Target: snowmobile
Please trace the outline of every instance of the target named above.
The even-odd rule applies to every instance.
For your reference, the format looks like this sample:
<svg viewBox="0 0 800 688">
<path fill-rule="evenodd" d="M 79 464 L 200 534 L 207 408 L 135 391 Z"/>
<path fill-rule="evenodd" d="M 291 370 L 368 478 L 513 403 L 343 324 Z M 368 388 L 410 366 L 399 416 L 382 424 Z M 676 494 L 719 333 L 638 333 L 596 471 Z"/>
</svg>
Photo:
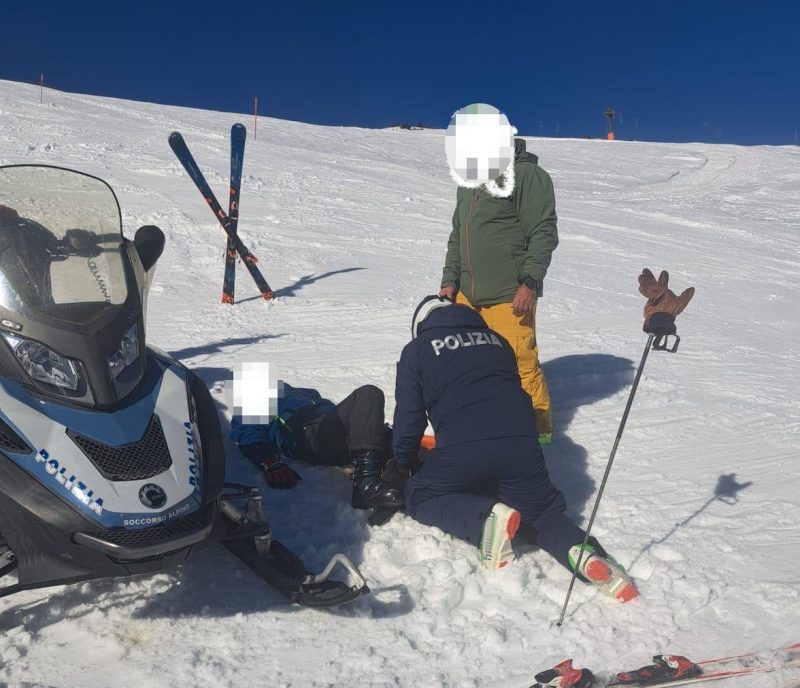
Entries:
<svg viewBox="0 0 800 688">
<path fill-rule="evenodd" d="M 132 241 L 123 237 L 121 211 L 114 191 L 104 180 L 72 170 L 44 165 L 13 165 L 0 168 L 0 598 L 20 591 L 97 579 L 155 572 L 180 564 L 202 547 L 221 543 L 292 602 L 317 608 L 343 604 L 369 592 L 362 574 L 346 556 L 337 553 L 318 576 L 308 571 L 298 557 L 271 536 L 258 488 L 225 483 L 225 453 L 216 406 L 203 382 L 179 362 L 145 342 L 147 294 L 166 239 L 157 226 L 140 227 Z M 347 582 L 329 577 L 341 565 Z"/>
</svg>

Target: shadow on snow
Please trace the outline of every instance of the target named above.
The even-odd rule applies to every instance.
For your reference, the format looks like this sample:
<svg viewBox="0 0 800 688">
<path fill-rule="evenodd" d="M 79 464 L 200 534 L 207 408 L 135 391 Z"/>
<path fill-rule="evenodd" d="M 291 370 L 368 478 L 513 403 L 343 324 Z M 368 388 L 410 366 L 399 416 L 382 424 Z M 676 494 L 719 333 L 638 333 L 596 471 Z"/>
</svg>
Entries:
<svg viewBox="0 0 800 688">
<path fill-rule="evenodd" d="M 554 484 L 564 493 L 568 506 L 567 514 L 579 523 L 589 500 L 595 492 L 595 480 L 588 474 L 589 458 L 586 449 L 572 440 L 567 433 L 572 422 L 581 407 L 588 406 L 618 394 L 632 384 L 635 373 L 634 364 L 628 359 L 606 354 L 565 355 L 542 364 L 552 399 L 553 407 L 554 437 L 553 445 L 544 449 L 549 473 Z M 592 457 L 593 462 L 604 461 L 606 457 Z M 625 407 L 621 402 L 619 410 L 620 418 Z"/>
<path fill-rule="evenodd" d="M 360 267 L 352 267 L 331 271 L 319 274 L 313 273 L 300 278 L 292 284 L 273 291 L 274 298 L 293 297 L 304 287 L 326 278 L 339 274 L 347 273 L 367 269 Z M 237 304 L 263 298 L 259 295 L 237 300 Z"/>
</svg>

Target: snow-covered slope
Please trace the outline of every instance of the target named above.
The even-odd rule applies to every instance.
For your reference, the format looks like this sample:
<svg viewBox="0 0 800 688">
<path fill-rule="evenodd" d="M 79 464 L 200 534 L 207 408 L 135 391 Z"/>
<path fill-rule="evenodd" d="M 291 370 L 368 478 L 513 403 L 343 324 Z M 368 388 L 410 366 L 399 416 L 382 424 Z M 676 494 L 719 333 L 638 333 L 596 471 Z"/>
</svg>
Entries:
<svg viewBox="0 0 800 688">
<path fill-rule="evenodd" d="M 699 658 L 800 641 L 800 316 L 800 149 L 531 139 L 528 145 L 555 179 L 561 238 L 538 311 L 540 351 L 552 389 L 558 435 L 545 455 L 574 515 L 588 516 L 645 340 L 636 277 L 642 268 L 669 269 L 675 290 L 696 285 L 697 295 L 679 321 L 684 341 L 677 355 L 651 355 L 596 525 L 596 532 L 638 580 L 641 599 L 621 606 L 580 585 L 562 629 L 555 626 L 569 576 L 542 552 L 526 551 L 506 570 L 492 574 L 479 568 L 473 548 L 400 516 L 376 531 L 347 502 L 350 484 L 337 470 L 299 466 L 304 483 L 289 494 L 266 490 L 265 502 L 276 534 L 315 567 L 340 549 L 361 565 L 374 594 L 329 614 L 288 606 L 224 550 L 210 549 L 175 574 L 30 592 L 0 602 L 0 682 L 71 686 L 528 686 L 535 671 L 572 655 L 583 666 L 629 668 L 666 649 Z M 445 163 L 442 132 L 329 128 L 263 118 L 245 156 L 240 229 L 279 298 L 263 303 L 243 268 L 238 270 L 236 308 L 219 304 L 225 236 L 167 146 L 168 132 L 181 130 L 219 196 L 227 198 L 229 127 L 241 116 L 51 92 L 41 106 L 36 87 L 0 81 L 0 163 L 42 162 L 69 166 L 104 177 L 117 189 L 128 236 L 141 224 L 158 224 L 169 238 L 150 300 L 148 338 L 199 371 L 226 412 L 223 383 L 237 359 L 269 360 L 286 381 L 315 387 L 336 400 L 363 382 L 383 387 L 391 415 L 395 361 L 408 336 L 413 305 L 438 285 L 455 193 Z M 230 476 L 262 481 L 231 446 Z M 737 686 L 781 686 L 779 678 L 766 676 Z"/>
</svg>

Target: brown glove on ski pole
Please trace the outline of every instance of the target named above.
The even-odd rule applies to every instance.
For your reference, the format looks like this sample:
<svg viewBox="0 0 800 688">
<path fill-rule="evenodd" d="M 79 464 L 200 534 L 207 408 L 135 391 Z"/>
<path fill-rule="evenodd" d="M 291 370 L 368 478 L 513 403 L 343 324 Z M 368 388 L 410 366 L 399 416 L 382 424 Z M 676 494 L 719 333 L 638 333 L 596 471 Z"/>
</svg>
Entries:
<svg viewBox="0 0 800 688">
<path fill-rule="evenodd" d="M 694 295 L 695 291 L 693 287 L 687 288 L 678 296 L 668 287 L 669 275 L 667 271 L 662 271 L 657 281 L 649 269 L 645 268 L 638 278 L 640 293 L 648 299 L 644 309 L 644 332 L 655 335 L 657 339 L 656 348 L 662 348 L 661 341 L 668 335 L 676 335 L 675 319 L 686 307 Z"/>
</svg>

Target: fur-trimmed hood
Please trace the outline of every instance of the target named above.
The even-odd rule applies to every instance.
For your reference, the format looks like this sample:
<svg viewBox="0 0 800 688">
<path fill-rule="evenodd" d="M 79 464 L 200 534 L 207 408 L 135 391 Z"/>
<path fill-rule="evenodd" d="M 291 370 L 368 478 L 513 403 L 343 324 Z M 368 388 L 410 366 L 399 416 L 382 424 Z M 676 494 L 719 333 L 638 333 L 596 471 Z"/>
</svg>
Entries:
<svg viewBox="0 0 800 688">
<path fill-rule="evenodd" d="M 515 149 L 515 164 L 521 162 L 530 162 L 534 164 L 538 164 L 538 158 L 535 154 L 531 153 L 526 150 L 526 141 L 522 139 L 516 138 L 514 139 Z"/>
<path fill-rule="evenodd" d="M 527 162 L 538 164 L 537 156 L 526 151 L 526 143 L 523 139 L 515 138 L 514 142 L 515 148 L 514 159 L 505 172 L 495 180 L 485 183 L 466 180 L 450 167 L 451 176 L 458 186 L 469 188 L 478 188 L 483 186 L 490 195 L 499 198 L 506 198 L 512 196 L 515 185 L 515 167 L 518 163 Z"/>
</svg>

